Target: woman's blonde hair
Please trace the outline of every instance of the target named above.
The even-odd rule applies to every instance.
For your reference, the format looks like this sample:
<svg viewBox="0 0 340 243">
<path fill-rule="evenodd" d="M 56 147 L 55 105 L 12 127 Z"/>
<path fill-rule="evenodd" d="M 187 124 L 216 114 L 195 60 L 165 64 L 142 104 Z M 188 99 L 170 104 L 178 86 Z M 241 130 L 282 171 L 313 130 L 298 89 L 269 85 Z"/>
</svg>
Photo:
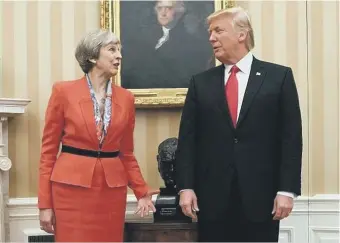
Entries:
<svg viewBox="0 0 340 243">
<path fill-rule="evenodd" d="M 100 49 L 109 44 L 121 44 L 118 38 L 113 32 L 106 30 L 99 29 L 89 32 L 79 41 L 75 51 L 75 57 L 84 73 L 88 73 L 93 67 L 94 63 L 89 60 L 93 59 L 99 59 Z"/>
</svg>

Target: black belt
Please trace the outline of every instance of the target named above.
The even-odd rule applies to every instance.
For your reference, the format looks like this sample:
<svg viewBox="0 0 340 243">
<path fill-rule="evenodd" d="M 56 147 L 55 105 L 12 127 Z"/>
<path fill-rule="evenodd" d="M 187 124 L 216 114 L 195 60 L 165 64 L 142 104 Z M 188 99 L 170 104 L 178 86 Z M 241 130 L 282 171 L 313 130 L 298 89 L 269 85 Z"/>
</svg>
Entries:
<svg viewBox="0 0 340 243">
<path fill-rule="evenodd" d="M 65 145 L 62 145 L 62 152 L 74 154 L 83 156 L 99 158 L 113 158 L 118 156 L 119 155 L 119 151 L 111 152 L 97 151 L 82 149 L 69 146 Z"/>
</svg>

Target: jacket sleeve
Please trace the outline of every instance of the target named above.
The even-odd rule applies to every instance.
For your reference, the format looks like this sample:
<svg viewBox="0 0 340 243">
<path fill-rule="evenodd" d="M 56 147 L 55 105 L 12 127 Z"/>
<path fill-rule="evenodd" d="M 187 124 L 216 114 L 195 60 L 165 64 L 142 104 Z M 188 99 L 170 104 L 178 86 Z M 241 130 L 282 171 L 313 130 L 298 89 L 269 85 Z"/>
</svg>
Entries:
<svg viewBox="0 0 340 243">
<path fill-rule="evenodd" d="M 128 105 L 129 113 L 129 117 L 127 123 L 127 127 L 125 131 L 121 142 L 120 153 L 120 157 L 127 173 L 128 174 L 129 186 L 133 191 L 135 195 L 138 200 L 142 197 L 146 195 L 149 189 L 143 177 L 139 166 L 134 154 L 134 140 L 135 114 L 134 97 L 131 93 Z"/>
<path fill-rule="evenodd" d="M 279 191 L 289 192 L 297 195 L 301 195 L 301 177 L 302 155 L 302 122 L 298 94 L 292 70 L 288 68 L 283 82 L 280 101 L 281 115 L 281 153 L 280 178 Z"/>
<path fill-rule="evenodd" d="M 196 150 L 195 146 L 196 140 L 196 112 L 197 112 L 195 84 L 194 78 L 192 78 L 189 86 L 180 122 L 178 140 L 178 144 L 176 152 L 176 158 L 175 163 L 176 171 L 176 180 L 177 188 L 178 192 L 185 189 L 194 189 L 194 177 L 195 163 L 196 157 L 195 159 Z"/>
<path fill-rule="evenodd" d="M 45 115 L 45 122 L 42 139 L 41 151 L 39 169 L 39 177 L 38 200 L 38 208 L 42 209 L 45 208 L 53 208 L 52 202 L 51 187 L 50 177 L 53 169 L 54 164 L 56 160 L 59 149 L 64 125 L 64 116 L 63 101 L 61 95 L 60 84 L 56 82 L 53 86 L 52 91 L 47 107 Z"/>
</svg>

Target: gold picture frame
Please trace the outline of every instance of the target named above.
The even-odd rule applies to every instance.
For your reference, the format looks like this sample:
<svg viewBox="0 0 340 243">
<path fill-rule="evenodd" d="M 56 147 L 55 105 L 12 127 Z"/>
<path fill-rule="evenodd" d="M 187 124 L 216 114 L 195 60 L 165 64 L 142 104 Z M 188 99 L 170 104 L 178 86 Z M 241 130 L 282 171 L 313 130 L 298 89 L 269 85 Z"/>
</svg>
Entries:
<svg viewBox="0 0 340 243">
<path fill-rule="evenodd" d="M 176 107 L 182 107 L 184 104 L 187 91 L 187 88 L 157 88 L 147 89 L 141 88 L 143 89 L 128 89 L 133 93 L 135 97 L 135 104 L 137 108 L 153 108 Z M 124 0 L 100 0 L 100 28 L 105 29 L 112 30 L 120 39 L 120 9 L 120 1 Z M 215 11 L 224 8 L 235 6 L 235 1 L 225 0 L 214 0 L 214 5 Z M 119 73 L 115 78 L 114 82 L 119 86 L 121 86 L 121 74 Z M 217 66 L 219 63 L 216 59 L 215 62 Z"/>
</svg>

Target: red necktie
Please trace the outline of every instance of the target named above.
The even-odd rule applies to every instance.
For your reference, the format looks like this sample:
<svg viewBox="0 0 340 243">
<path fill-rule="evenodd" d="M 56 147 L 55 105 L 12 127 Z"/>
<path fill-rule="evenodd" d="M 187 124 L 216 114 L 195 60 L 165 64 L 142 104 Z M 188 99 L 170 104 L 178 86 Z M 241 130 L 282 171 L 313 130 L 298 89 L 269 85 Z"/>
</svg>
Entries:
<svg viewBox="0 0 340 243">
<path fill-rule="evenodd" d="M 239 70 L 240 69 L 236 66 L 232 66 L 230 73 L 231 72 L 226 85 L 225 88 L 226 96 L 229 108 L 230 113 L 234 126 L 235 128 L 236 126 L 237 119 L 238 103 L 238 81 L 236 75 L 236 74 Z"/>
</svg>

